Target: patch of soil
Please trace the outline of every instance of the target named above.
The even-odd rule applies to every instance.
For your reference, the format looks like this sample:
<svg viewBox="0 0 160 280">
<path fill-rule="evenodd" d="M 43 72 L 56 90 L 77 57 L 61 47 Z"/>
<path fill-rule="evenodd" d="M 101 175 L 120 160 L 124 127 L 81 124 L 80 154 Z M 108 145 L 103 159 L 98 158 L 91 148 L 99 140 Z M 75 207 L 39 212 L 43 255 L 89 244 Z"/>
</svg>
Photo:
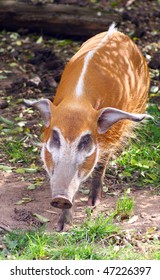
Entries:
<svg viewBox="0 0 160 280">
<path fill-rule="evenodd" d="M 47 231 L 56 230 L 58 220 L 61 210 L 54 208 L 50 205 L 51 195 L 49 184 L 44 183 L 42 186 L 38 187 L 34 190 L 28 190 L 27 187 L 30 183 L 20 181 L 19 175 L 13 173 L 7 174 L 2 172 L 0 175 L 0 214 L 1 212 L 0 221 L 0 226 L 7 228 L 11 230 L 16 228 L 27 229 L 41 226 L 42 224 L 33 214 L 37 214 L 50 219 L 46 226 Z M 132 229 L 140 231 L 144 231 L 150 228 L 154 227 L 158 230 L 160 230 L 160 196 L 154 195 L 148 190 L 140 190 L 135 188 L 131 190 L 131 195 L 135 197 L 135 204 L 134 215 L 138 216 L 137 220 L 130 225 L 127 220 L 119 223 L 125 229 Z M 92 217 L 98 215 L 98 213 L 103 212 L 106 216 L 115 209 L 117 199 L 122 196 L 122 188 L 120 187 L 115 189 L 109 190 L 109 194 L 104 193 L 100 205 L 93 209 Z M 80 189 L 76 197 L 75 214 L 74 212 L 73 224 L 78 225 L 85 221 L 87 217 L 86 210 L 88 196 L 83 193 Z M 30 202 L 19 205 L 15 204 L 24 197 L 32 198 Z M 66 229 L 68 229 L 67 225 Z"/>
<path fill-rule="evenodd" d="M 36 221 L 38 220 L 34 217 L 32 212 L 27 210 L 28 209 L 19 209 L 15 208 L 14 211 L 15 215 L 14 213 L 13 219 L 19 221 L 21 221 L 26 222 L 30 227 L 30 225 L 35 227 L 39 227 L 43 225 L 43 223 L 39 221 Z"/>
<path fill-rule="evenodd" d="M 61 74 L 64 67 L 64 63 L 62 59 L 55 54 L 52 50 L 47 48 L 48 47 L 36 45 L 36 43 L 30 42 L 32 46 L 31 49 L 29 59 L 28 59 L 24 48 L 23 51 L 19 48 L 12 52 L 12 56 L 9 60 L 16 60 L 16 63 L 10 62 L 8 66 L 8 71 L 12 71 L 12 75 L 8 75 L 6 79 L 2 80 L 1 89 L 5 90 L 7 95 L 13 95 L 14 98 L 19 96 L 24 97 L 34 98 L 36 94 L 40 94 L 41 92 L 49 94 L 52 94 L 52 100 L 59 81 L 60 81 Z M 1 66 L 6 68 L 6 63 L 4 60 L 4 65 Z M 24 70 L 22 69 L 24 66 Z"/>
</svg>

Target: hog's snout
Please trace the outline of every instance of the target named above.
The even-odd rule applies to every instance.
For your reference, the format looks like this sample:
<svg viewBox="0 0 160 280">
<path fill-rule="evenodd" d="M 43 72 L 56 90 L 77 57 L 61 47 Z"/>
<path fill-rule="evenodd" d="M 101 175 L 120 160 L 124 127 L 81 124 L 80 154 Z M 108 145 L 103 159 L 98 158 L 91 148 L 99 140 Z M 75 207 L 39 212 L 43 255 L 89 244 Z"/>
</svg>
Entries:
<svg viewBox="0 0 160 280">
<path fill-rule="evenodd" d="M 52 202 L 51 200 L 51 205 L 54 207 L 62 209 L 67 209 L 71 208 L 73 204 L 67 197 L 58 195 L 58 196 L 53 197 Z"/>
</svg>

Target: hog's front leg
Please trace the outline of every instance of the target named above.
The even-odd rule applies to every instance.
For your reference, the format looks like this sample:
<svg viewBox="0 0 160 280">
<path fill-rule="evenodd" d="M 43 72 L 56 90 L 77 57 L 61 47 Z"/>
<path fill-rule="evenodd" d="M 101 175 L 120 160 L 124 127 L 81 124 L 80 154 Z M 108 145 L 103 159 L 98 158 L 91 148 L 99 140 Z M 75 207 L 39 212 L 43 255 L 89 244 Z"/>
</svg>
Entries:
<svg viewBox="0 0 160 280">
<path fill-rule="evenodd" d="M 105 173 L 107 163 L 106 162 L 104 163 L 98 163 L 94 171 L 92 179 L 90 192 L 88 201 L 88 205 L 91 206 L 97 206 L 100 202 L 101 196 L 102 198 L 102 193 L 103 181 Z"/>
<path fill-rule="evenodd" d="M 70 224 L 72 223 L 73 215 L 73 207 L 69 209 L 63 209 L 58 222 L 57 229 L 58 232 L 63 231 L 65 224 Z"/>
</svg>

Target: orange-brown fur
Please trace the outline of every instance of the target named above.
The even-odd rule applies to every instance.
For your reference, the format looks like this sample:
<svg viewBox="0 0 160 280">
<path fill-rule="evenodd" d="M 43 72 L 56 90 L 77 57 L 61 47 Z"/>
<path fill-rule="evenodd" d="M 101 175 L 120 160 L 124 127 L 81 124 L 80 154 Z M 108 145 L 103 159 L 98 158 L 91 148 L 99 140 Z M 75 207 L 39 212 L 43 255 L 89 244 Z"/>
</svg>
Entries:
<svg viewBox="0 0 160 280">
<path fill-rule="evenodd" d="M 49 150 L 45 149 L 45 163 L 46 161 L 47 168 L 49 171 L 53 170 L 54 166 L 54 164 L 53 159 L 51 155 L 48 151 Z"/>
<path fill-rule="evenodd" d="M 94 164 L 96 157 L 96 152 L 94 152 L 91 156 L 87 158 L 83 164 L 79 167 L 79 174 L 81 174 L 81 172 L 85 174 L 83 175 L 86 176 L 92 168 L 92 167 Z"/>
<path fill-rule="evenodd" d="M 124 137 L 129 136 L 133 123 L 128 120 L 120 121 L 112 126 L 105 134 L 99 135 L 97 131 L 97 119 L 102 108 L 107 107 L 112 107 L 134 113 L 144 113 L 149 85 L 149 75 L 146 62 L 138 48 L 129 37 L 115 30 L 106 41 L 101 48 L 96 51 L 93 57 L 89 62 L 84 79 L 84 87 L 83 94 L 77 98 L 76 93 L 76 86 L 82 71 L 86 54 L 96 48 L 106 33 L 101 33 L 97 35 L 85 42 L 77 53 L 73 57 L 67 65 L 63 73 L 61 81 L 54 100 L 54 107 L 50 127 L 45 129 L 44 142 L 48 139 L 51 133 L 51 129 L 55 126 L 59 127 L 63 135 L 68 141 L 72 142 L 78 135 L 85 130 L 91 130 L 94 138 L 100 145 L 101 149 L 100 158 L 107 148 L 115 150 L 120 144 Z"/>
</svg>

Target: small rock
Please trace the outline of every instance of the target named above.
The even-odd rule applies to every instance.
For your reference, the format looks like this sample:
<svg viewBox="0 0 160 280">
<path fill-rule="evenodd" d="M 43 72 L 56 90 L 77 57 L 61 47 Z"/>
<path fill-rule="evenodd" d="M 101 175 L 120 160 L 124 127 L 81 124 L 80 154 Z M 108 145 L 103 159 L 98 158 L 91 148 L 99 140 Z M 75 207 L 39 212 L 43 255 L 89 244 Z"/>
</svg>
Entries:
<svg viewBox="0 0 160 280">
<path fill-rule="evenodd" d="M 153 69 L 160 69 L 160 52 L 156 52 L 156 54 L 155 52 L 150 62 L 149 63 L 149 67 Z"/>
<path fill-rule="evenodd" d="M 135 37 L 142 38 L 146 33 L 146 31 L 142 28 L 141 30 L 138 26 L 135 30 L 134 35 Z"/>
<path fill-rule="evenodd" d="M 151 218 L 156 218 L 156 215 L 152 214 L 154 215 L 151 215 Z"/>
<path fill-rule="evenodd" d="M 39 76 L 35 76 L 35 77 L 29 80 L 30 83 L 34 85 L 39 86 L 39 85 L 41 82 L 41 80 Z"/>
<path fill-rule="evenodd" d="M 147 214 L 143 212 L 141 213 L 140 214 L 141 219 L 142 218 L 146 218 Z"/>
<path fill-rule="evenodd" d="M 0 100 L 0 109 L 4 109 L 8 107 L 8 105 L 7 101 L 3 100 Z"/>
<path fill-rule="evenodd" d="M 128 11 L 124 11 L 122 14 L 123 21 L 124 20 L 131 20 L 131 15 Z"/>
</svg>

